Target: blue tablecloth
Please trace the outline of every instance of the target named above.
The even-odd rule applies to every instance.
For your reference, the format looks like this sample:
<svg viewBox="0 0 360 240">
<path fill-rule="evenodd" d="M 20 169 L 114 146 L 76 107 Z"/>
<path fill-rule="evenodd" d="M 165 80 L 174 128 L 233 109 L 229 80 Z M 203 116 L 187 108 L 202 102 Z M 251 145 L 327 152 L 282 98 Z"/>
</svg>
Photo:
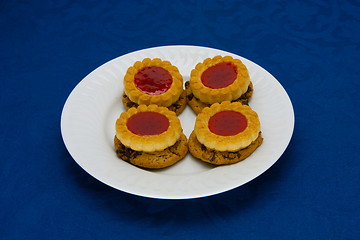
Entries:
<svg viewBox="0 0 360 240">
<path fill-rule="evenodd" d="M 358 1 L 145 1 L 16 1 L 2 0 L 0 4 L 0 157 L 0 239 L 360 239 L 360 198 L 359 121 L 360 5 Z M 63 142 L 60 130 L 61 111 L 66 99 L 76 84 L 95 68 L 114 58 L 133 51 L 151 47 L 177 44 L 203 46 L 225 50 L 252 60 L 273 74 L 284 87 L 292 100 L 296 120 L 294 133 L 288 148 L 275 165 L 253 181 L 230 191 L 210 197 L 187 200 L 161 200 L 136 196 L 113 189 L 93 178 L 77 165 L 68 152 Z"/>
</svg>

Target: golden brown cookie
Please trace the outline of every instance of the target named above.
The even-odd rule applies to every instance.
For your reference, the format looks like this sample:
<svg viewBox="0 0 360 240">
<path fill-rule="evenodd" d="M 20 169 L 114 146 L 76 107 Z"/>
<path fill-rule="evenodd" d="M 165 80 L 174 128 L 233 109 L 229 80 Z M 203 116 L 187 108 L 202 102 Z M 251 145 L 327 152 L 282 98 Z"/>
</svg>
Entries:
<svg viewBox="0 0 360 240">
<path fill-rule="evenodd" d="M 212 149 L 207 148 L 207 147 L 199 142 L 196 137 L 194 132 L 192 132 L 189 138 L 188 147 L 189 145 L 189 151 L 194 157 L 206 162 L 216 165 L 223 165 L 236 163 L 243 160 L 252 154 L 261 144 L 263 140 L 260 132 L 258 138 L 247 147 L 234 152 L 230 151 L 219 151 Z"/>
<path fill-rule="evenodd" d="M 195 68 L 191 70 L 189 84 L 189 89 L 191 89 L 191 93 L 202 103 L 210 104 L 219 103 L 225 101 L 233 101 L 239 98 L 248 91 L 250 83 L 250 76 L 247 68 L 240 59 L 236 59 L 230 56 L 221 56 L 219 55 L 212 58 L 207 58 L 202 62 L 198 63 Z"/>
<path fill-rule="evenodd" d="M 187 140 L 186 136 L 183 133 L 175 144 L 163 150 L 159 151 L 150 152 L 136 151 L 129 148 L 122 144 L 119 139 L 115 135 L 114 140 L 114 144 L 117 156 L 123 160 L 140 167 L 153 169 L 164 168 L 172 165 L 184 158 L 188 151 Z"/>
<path fill-rule="evenodd" d="M 202 102 L 197 98 L 194 95 L 190 87 L 190 82 L 188 81 L 186 82 L 185 83 L 185 89 L 187 100 L 187 102 L 192 109 L 195 113 L 195 114 L 199 114 L 202 110 L 203 108 L 212 106 L 210 105 L 212 104 Z M 247 105 L 251 98 L 253 93 L 253 85 L 251 81 L 248 87 L 248 88 L 248 89 L 245 93 L 238 98 L 230 102 L 239 102 L 243 104 Z"/>
<path fill-rule="evenodd" d="M 217 103 L 208 108 L 204 108 L 202 112 L 197 115 L 194 129 L 197 139 L 208 148 L 220 151 L 236 151 L 246 147 L 258 137 L 260 130 L 260 122 L 257 113 L 251 109 L 248 105 L 244 105 L 236 102 L 232 103 L 228 101 Z"/>
<path fill-rule="evenodd" d="M 186 107 L 186 98 L 182 97 L 182 100 L 179 100 L 184 91 L 183 86 L 183 78 L 177 67 L 173 65 L 168 61 L 164 61 L 159 58 L 149 59 L 151 58 L 146 58 L 141 61 L 136 61 L 133 65 L 128 68 L 124 78 L 124 93 L 123 101 L 126 108 L 133 103 L 136 105 L 147 105 L 154 104 L 159 106 L 168 107 L 172 106 L 172 109 L 176 110 L 178 114 Z"/>
<path fill-rule="evenodd" d="M 187 104 L 187 100 L 186 93 L 187 92 L 183 91 L 180 96 L 178 100 L 174 103 L 168 107 L 168 109 L 176 113 L 176 115 L 180 115 L 183 111 L 185 108 Z M 128 96 L 124 93 L 123 92 L 122 101 L 124 106 L 127 110 L 131 108 L 132 107 L 137 107 L 140 106 L 136 103 L 131 101 Z"/>
</svg>

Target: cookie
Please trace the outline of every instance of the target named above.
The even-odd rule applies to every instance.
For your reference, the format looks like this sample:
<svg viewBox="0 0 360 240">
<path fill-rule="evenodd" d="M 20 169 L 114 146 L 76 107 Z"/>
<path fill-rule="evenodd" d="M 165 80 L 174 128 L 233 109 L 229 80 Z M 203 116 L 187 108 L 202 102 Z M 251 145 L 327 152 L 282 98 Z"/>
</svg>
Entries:
<svg viewBox="0 0 360 240">
<path fill-rule="evenodd" d="M 211 105 L 212 104 L 205 103 L 196 98 L 192 92 L 191 88 L 190 87 L 190 82 L 188 81 L 186 82 L 185 83 L 185 89 L 187 100 L 187 102 L 192 109 L 196 114 L 198 114 L 206 107 L 210 107 Z M 253 93 L 253 85 L 251 81 L 246 92 L 238 98 L 230 102 L 239 102 L 243 104 L 247 105 L 251 98 Z"/>
<path fill-rule="evenodd" d="M 206 146 L 202 144 L 198 141 L 193 130 L 190 136 L 188 142 L 189 152 L 196 158 L 214 165 L 223 165 L 236 163 L 243 160 L 252 154 L 262 143 L 263 139 L 260 131 L 258 138 L 254 141 L 247 147 L 234 152 L 230 151 L 219 151 L 207 148 Z"/>
<path fill-rule="evenodd" d="M 160 151 L 148 152 L 136 151 L 129 148 L 122 144 L 119 139 L 115 135 L 114 140 L 114 144 L 117 156 L 123 160 L 139 167 L 155 169 L 167 167 L 176 163 L 185 157 L 188 151 L 188 147 L 186 135 L 182 134 L 179 139 L 175 144 L 165 149 Z"/>
<path fill-rule="evenodd" d="M 172 64 L 168 61 L 165 61 L 159 58 L 149 59 L 151 58 L 145 58 L 141 61 L 137 61 L 131 66 L 127 70 L 123 80 L 124 86 L 124 95 L 130 100 L 125 101 L 124 105 L 128 109 L 127 105 L 132 105 L 131 101 L 137 105 L 149 105 L 153 104 L 164 107 L 170 107 L 179 114 L 186 106 L 186 97 L 183 96 L 181 102 L 179 99 L 184 91 L 183 78 L 177 67 Z"/>
<path fill-rule="evenodd" d="M 189 151 L 194 157 L 206 162 L 216 165 L 232 164 L 243 160 L 252 154 L 261 144 L 263 140 L 261 133 L 261 125 L 257 113 L 248 106 L 237 102 L 225 101 L 221 103 L 215 103 L 210 106 L 205 108 L 197 115 L 193 131 L 189 138 Z"/>
</svg>

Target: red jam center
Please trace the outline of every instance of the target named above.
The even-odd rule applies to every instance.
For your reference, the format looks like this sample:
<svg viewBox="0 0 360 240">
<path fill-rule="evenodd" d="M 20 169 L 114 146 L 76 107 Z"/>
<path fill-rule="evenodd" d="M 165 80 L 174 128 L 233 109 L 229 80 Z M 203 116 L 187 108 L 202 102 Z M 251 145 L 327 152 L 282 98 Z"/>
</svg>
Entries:
<svg viewBox="0 0 360 240">
<path fill-rule="evenodd" d="M 231 63 L 226 62 L 222 62 L 210 67 L 203 72 L 201 76 L 201 80 L 203 84 L 207 87 L 214 89 L 223 88 L 233 83 L 235 80 L 237 76 L 237 71 L 236 66 L 235 66 Z"/>
<path fill-rule="evenodd" d="M 239 112 L 233 111 L 222 111 L 217 113 L 216 113 L 209 119 L 208 126 L 211 132 L 218 135 L 225 136 L 232 136 L 237 134 L 245 130 L 247 126 L 247 120 L 245 116 Z"/>
<path fill-rule="evenodd" d="M 147 94 L 152 95 L 157 95 L 161 94 L 165 92 L 171 87 L 172 81 L 172 77 L 170 73 L 165 69 L 161 67 L 155 66 L 148 66 L 150 67 L 145 67 L 138 71 L 134 79 L 136 87 L 141 91 Z"/>
<path fill-rule="evenodd" d="M 166 131 L 170 125 L 169 121 L 167 117 L 159 113 L 153 112 L 139 112 L 128 119 L 126 124 L 128 129 L 133 133 L 137 135 L 144 136 L 151 136 L 158 135 Z"/>
</svg>

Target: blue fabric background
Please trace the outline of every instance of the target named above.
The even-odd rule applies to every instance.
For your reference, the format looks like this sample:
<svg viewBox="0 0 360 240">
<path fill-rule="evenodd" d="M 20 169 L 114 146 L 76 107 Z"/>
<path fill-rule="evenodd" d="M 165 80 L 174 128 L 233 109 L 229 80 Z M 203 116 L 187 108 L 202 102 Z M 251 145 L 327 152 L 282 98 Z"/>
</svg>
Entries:
<svg viewBox="0 0 360 240">
<path fill-rule="evenodd" d="M 360 239 L 360 178 L 359 143 L 360 7 L 359 1 L 194 1 L 19 1 L 1 0 L 0 5 L 0 182 L 0 239 L 275 239 Z M 150 199 L 135 196 L 115 190 L 97 181 L 80 168 L 65 149 L 60 132 L 61 111 L 67 97 L 79 81 L 100 65 L 123 54 L 149 47 L 180 44 L 206 46 L 232 52 L 254 61 L 274 75 L 286 89 L 293 103 L 296 118 L 294 134 L 288 148 L 276 164 L 258 178 L 240 187 L 225 193 L 205 198 L 179 201 Z"/>
</svg>

